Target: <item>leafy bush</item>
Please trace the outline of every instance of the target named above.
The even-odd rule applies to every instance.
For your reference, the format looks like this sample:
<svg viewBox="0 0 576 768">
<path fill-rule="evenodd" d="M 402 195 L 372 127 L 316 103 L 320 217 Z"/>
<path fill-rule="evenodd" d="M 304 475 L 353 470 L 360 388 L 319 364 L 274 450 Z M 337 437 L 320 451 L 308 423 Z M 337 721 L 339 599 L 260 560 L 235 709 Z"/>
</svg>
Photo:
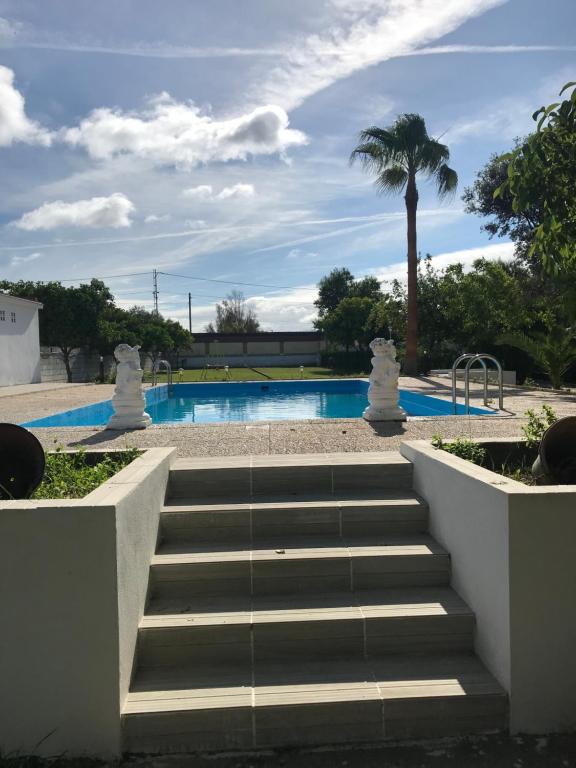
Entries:
<svg viewBox="0 0 576 768">
<path fill-rule="evenodd" d="M 32 499 L 82 498 L 109 479 L 141 454 L 137 448 L 129 448 L 117 454 L 103 454 L 101 459 L 94 464 L 90 462 L 90 457 L 83 448 L 73 453 L 65 452 L 60 445 L 54 453 L 46 453 L 46 468 L 43 481 L 34 493 Z"/>
<path fill-rule="evenodd" d="M 432 445 L 437 448 L 445 451 L 475 464 L 482 465 L 486 457 L 486 450 L 480 445 L 474 441 L 464 438 L 457 438 L 450 442 L 445 442 L 440 434 L 432 437 Z"/>
<path fill-rule="evenodd" d="M 545 404 L 543 404 L 541 413 L 536 413 L 533 409 L 529 409 L 524 413 L 528 419 L 528 423 L 521 428 L 523 432 L 526 440 L 526 444 L 528 448 L 538 448 L 545 431 L 558 419 L 557 415 L 553 408 Z"/>
</svg>

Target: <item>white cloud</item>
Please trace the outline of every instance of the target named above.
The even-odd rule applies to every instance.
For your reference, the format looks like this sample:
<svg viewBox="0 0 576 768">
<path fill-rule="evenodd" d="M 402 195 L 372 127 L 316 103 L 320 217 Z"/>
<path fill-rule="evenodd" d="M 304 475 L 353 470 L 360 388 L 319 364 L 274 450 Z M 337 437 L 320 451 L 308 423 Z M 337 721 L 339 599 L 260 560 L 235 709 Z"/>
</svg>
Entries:
<svg viewBox="0 0 576 768">
<path fill-rule="evenodd" d="M 10 264 L 13 266 L 19 266 L 19 265 L 31 262 L 43 257 L 43 254 L 40 252 L 36 252 L 26 255 L 16 255 L 11 258 Z"/>
<path fill-rule="evenodd" d="M 226 187 L 221 190 L 221 192 L 216 195 L 216 200 L 224 200 L 234 198 L 250 198 L 256 196 L 255 187 L 251 184 L 238 183 L 230 187 Z"/>
<path fill-rule="evenodd" d="M 391 0 L 385 3 L 380 0 L 333 0 L 332 4 L 340 18 L 321 35 L 310 35 L 301 43 L 293 45 L 285 54 L 286 62 L 278 65 L 253 90 L 253 95 L 263 102 L 276 103 L 289 110 L 301 105 L 307 98 L 355 72 L 397 56 L 404 55 L 453 31 L 466 21 L 499 5 L 506 0 Z"/>
<path fill-rule="evenodd" d="M 151 215 L 146 216 L 144 220 L 144 224 L 161 223 L 171 220 L 170 214 L 159 215 L 153 214 L 149 214 Z"/>
<path fill-rule="evenodd" d="M 189 219 L 190 220 L 185 220 L 184 224 L 189 230 L 202 229 L 206 227 L 206 221 L 201 219 L 197 219 L 193 220 Z"/>
<path fill-rule="evenodd" d="M 437 269 L 444 269 L 450 265 L 459 263 L 470 269 L 476 259 L 498 260 L 507 261 L 514 259 L 514 243 L 501 243 L 491 244 L 484 246 L 442 253 L 432 256 L 432 265 Z M 402 281 L 406 279 L 406 261 L 391 264 L 370 273 L 376 275 L 380 281 L 391 281 L 397 279 Z"/>
<path fill-rule="evenodd" d="M 51 143 L 50 134 L 34 121 L 28 118 L 25 111 L 25 102 L 23 96 L 14 86 L 14 72 L 7 67 L 0 65 L 0 146 L 9 146 L 15 142 L 23 142 L 31 144 L 41 144 L 47 146 Z"/>
<path fill-rule="evenodd" d="M 230 199 L 245 199 L 254 197 L 256 193 L 255 188 L 252 184 L 238 183 L 228 187 L 224 187 L 217 194 L 211 185 L 201 185 L 185 189 L 181 192 L 183 197 L 190 198 L 195 200 L 212 202 Z"/>
<path fill-rule="evenodd" d="M 104 108 L 96 109 L 76 127 L 65 129 L 60 132 L 60 138 L 71 145 L 82 147 L 94 158 L 105 159 L 121 154 L 132 154 L 156 164 L 190 168 L 202 163 L 217 161 L 244 160 L 251 155 L 268 155 L 285 152 L 290 147 L 306 144 L 307 139 L 302 132 L 289 128 L 288 116 L 282 108 L 270 105 L 260 107 L 239 117 L 216 119 L 212 115 L 204 114 L 191 102 L 178 102 L 165 93 L 150 100 L 148 109 L 138 113 Z"/>
<path fill-rule="evenodd" d="M 576 46 L 542 45 L 459 45 L 453 45 L 435 46 L 420 48 L 404 55 L 409 56 L 436 55 L 455 54 L 510 54 L 532 52 L 571 52 L 576 51 Z"/>
<path fill-rule="evenodd" d="M 308 251 L 304 251 L 298 248 L 292 248 L 286 256 L 286 259 L 292 261 L 305 261 L 307 262 L 311 260 L 317 259 L 320 255 L 316 252 Z"/>
<path fill-rule="evenodd" d="M 25 214 L 18 220 L 14 222 L 14 226 L 27 231 L 49 230 L 61 227 L 118 228 L 131 226 L 130 214 L 135 210 L 133 203 L 124 195 L 120 193 L 115 193 L 107 197 L 94 197 L 90 199 L 67 203 L 61 200 L 44 204 L 38 208 Z"/>
</svg>

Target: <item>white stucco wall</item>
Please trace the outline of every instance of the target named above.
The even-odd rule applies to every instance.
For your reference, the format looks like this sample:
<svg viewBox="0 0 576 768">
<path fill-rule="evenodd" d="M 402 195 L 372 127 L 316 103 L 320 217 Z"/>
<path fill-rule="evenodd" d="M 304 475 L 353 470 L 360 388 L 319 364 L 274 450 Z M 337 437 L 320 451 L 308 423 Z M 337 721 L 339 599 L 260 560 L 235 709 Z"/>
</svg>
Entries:
<svg viewBox="0 0 576 768">
<path fill-rule="evenodd" d="M 414 487 L 429 503 L 431 532 L 450 553 L 452 564 L 452 584 L 476 614 L 477 626 L 475 644 L 477 653 L 510 695 L 510 731 L 534 733 L 563 732 L 576 730 L 576 555 L 576 486 L 552 486 L 532 487 L 513 481 L 432 447 L 428 441 L 412 441 L 401 445 L 401 453 L 414 463 Z"/>
<path fill-rule="evenodd" d="M 0 293 L 0 386 L 40 382 L 40 368 L 39 321 L 38 312 L 42 305 L 36 302 L 21 299 Z"/>
<path fill-rule="evenodd" d="M 129 687 L 139 622 L 144 612 L 150 561 L 156 546 L 158 523 L 174 449 L 151 449 L 83 500 L 0 502 L 0 752 L 46 755 L 119 757 L 121 747 L 121 710 Z"/>
</svg>

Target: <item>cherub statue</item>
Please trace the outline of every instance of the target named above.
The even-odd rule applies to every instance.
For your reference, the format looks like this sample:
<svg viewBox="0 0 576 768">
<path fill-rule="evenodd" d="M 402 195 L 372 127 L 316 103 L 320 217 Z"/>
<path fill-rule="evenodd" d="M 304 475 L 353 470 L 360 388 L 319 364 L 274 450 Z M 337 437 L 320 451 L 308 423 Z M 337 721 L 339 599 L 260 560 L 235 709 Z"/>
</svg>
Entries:
<svg viewBox="0 0 576 768">
<path fill-rule="evenodd" d="M 112 403 L 115 412 L 109 421 L 107 427 L 109 429 L 141 429 L 151 425 L 151 418 L 145 411 L 145 400 L 142 390 L 142 383 L 143 371 L 140 364 L 139 345 L 133 346 L 123 343 L 115 347 L 114 354 L 117 361 L 116 385 Z"/>
<path fill-rule="evenodd" d="M 401 365 L 396 361 L 396 351 L 394 343 L 391 339 L 376 338 L 369 345 L 373 353 L 372 363 L 373 369 L 369 378 L 368 400 L 370 404 L 364 411 L 363 416 L 367 421 L 397 421 L 406 419 L 406 414 L 399 404 L 399 398 L 398 379 Z"/>
</svg>

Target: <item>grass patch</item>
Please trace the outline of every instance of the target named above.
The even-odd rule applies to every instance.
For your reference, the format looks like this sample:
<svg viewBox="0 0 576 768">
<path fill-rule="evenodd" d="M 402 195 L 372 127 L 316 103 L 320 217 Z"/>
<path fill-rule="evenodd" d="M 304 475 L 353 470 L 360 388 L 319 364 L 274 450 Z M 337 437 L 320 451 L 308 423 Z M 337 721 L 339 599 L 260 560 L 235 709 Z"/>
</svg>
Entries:
<svg viewBox="0 0 576 768">
<path fill-rule="evenodd" d="M 224 370 L 216 369 L 209 369 L 205 372 L 201 369 L 184 369 L 181 378 L 176 367 L 173 372 L 173 383 L 181 383 L 205 381 L 255 381 L 285 379 L 303 379 L 312 380 L 326 378 L 347 378 L 365 376 L 364 373 L 343 373 L 331 368 L 321 367 L 312 367 L 304 366 L 302 373 L 297 365 L 296 367 L 264 367 L 254 368 L 242 367 L 229 369 L 229 380 Z M 168 378 L 163 370 L 158 376 L 158 381 L 164 383 Z"/>
<path fill-rule="evenodd" d="M 32 499 L 43 499 L 82 498 L 105 482 L 130 463 L 142 453 L 139 449 L 132 448 L 116 453 L 102 453 L 95 461 L 94 454 L 89 454 L 83 449 L 73 452 L 65 452 L 59 446 L 54 453 L 46 453 L 46 468 L 44 478 L 42 482 L 33 494 Z"/>
</svg>

